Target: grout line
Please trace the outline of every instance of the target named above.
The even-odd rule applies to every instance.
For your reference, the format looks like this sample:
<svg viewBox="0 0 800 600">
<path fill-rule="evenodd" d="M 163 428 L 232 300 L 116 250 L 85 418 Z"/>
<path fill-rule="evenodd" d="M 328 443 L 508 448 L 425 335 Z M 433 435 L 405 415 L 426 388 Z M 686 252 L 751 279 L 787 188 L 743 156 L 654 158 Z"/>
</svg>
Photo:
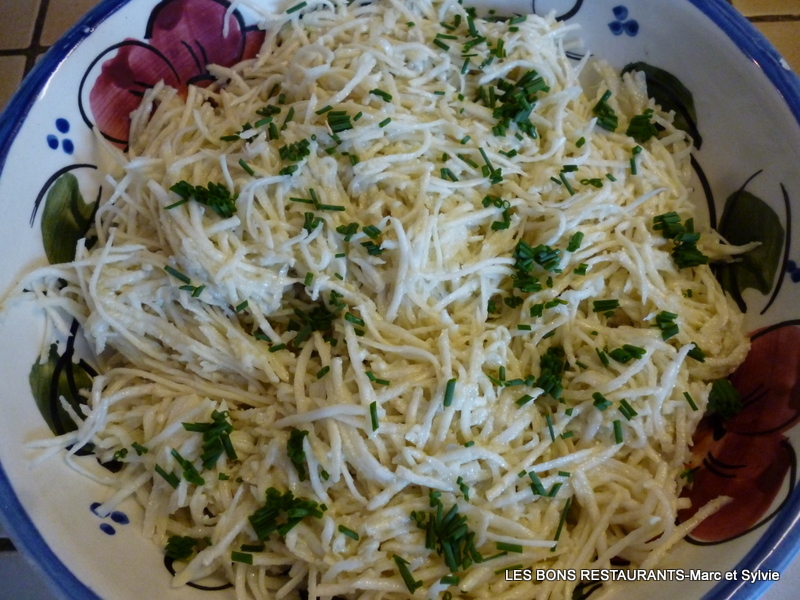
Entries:
<svg viewBox="0 0 800 600">
<path fill-rule="evenodd" d="M 22 54 L 26 55 L 26 63 L 24 73 L 27 74 L 33 67 L 39 54 L 47 50 L 48 47 L 44 47 L 40 45 L 41 37 L 49 6 L 49 0 L 40 0 L 40 5 L 34 27 L 31 44 L 28 48 L 24 50 Z"/>
<path fill-rule="evenodd" d="M 15 551 L 16 549 L 10 539 L 6 538 L 0 538 L 0 552 Z"/>
<path fill-rule="evenodd" d="M 748 20 L 753 23 L 780 22 L 795 22 L 800 21 L 800 14 L 784 14 L 782 15 L 761 15 L 748 17 Z"/>
</svg>

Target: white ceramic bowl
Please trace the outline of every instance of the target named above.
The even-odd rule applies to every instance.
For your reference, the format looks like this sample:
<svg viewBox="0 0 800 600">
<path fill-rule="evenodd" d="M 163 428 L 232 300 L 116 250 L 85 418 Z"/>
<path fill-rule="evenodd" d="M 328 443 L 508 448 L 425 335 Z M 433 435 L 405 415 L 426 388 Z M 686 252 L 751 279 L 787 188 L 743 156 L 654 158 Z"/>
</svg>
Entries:
<svg viewBox="0 0 800 600">
<path fill-rule="evenodd" d="M 710 219 L 731 242 L 763 241 L 762 249 L 740 266 L 718 274 L 746 311 L 748 327 L 754 334 L 753 351 L 731 379 L 745 398 L 745 412 L 727 423 L 704 422 L 696 437 L 696 454 L 702 462 L 692 493 L 697 500 L 723 493 L 734 496 L 734 502 L 673 551 L 663 567 L 721 573 L 722 581 L 631 583 L 620 589 L 625 597 L 755 598 L 769 583 L 745 581 L 744 571 L 767 573 L 784 568 L 800 546 L 800 491 L 796 490 L 796 448 L 800 447 L 800 289 L 800 248 L 791 235 L 798 230 L 800 207 L 800 83 L 790 69 L 763 37 L 723 0 L 495 0 L 482 3 L 506 13 L 556 12 L 561 18 L 581 24 L 585 47 L 620 68 L 633 63 L 647 63 L 651 95 L 678 113 L 695 137 L 696 201 L 709 207 Z M 103 110 L 103 104 L 135 102 L 141 73 L 120 73 L 114 89 L 102 89 L 96 78 L 124 41 L 149 60 L 154 72 L 183 85 L 203 70 L 175 53 L 182 43 L 181 20 L 205 14 L 221 23 L 225 0 L 105 0 L 56 43 L 23 83 L 0 120 L 0 289 L 5 291 L 25 269 L 59 247 L 51 241 L 73 234 L 68 226 L 40 226 L 47 194 L 66 172 L 76 175 L 80 193 L 91 200 L 99 190 L 92 127 L 98 127 L 106 136 L 120 138 L 119 119 Z M 232 598 L 232 590 L 172 589 L 161 550 L 139 534 L 140 511 L 130 503 L 103 519 L 93 512 L 94 503 L 107 498 L 107 492 L 53 459 L 31 469 L 32 453 L 23 449 L 27 441 L 49 435 L 47 405 L 41 413 L 33 397 L 29 377 L 43 338 L 43 320 L 31 306 L 15 309 L 0 321 L 0 517 L 22 550 L 36 561 L 55 589 L 67 598 Z M 244 10 L 232 16 L 236 43 L 212 35 L 203 41 L 213 60 L 237 60 L 257 48 L 258 36 L 244 30 L 250 17 Z M 582 589 L 587 593 L 600 595 L 592 584 Z"/>
</svg>

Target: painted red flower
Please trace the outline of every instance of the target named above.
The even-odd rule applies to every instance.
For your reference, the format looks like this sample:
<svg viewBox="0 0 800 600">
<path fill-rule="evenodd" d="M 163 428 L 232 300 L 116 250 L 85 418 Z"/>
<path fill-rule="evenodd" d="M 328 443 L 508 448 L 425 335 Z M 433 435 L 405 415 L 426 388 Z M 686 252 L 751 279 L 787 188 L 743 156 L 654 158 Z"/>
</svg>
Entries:
<svg viewBox="0 0 800 600">
<path fill-rule="evenodd" d="M 783 488 L 788 473 L 791 477 L 783 501 L 787 500 L 795 482 L 796 468 L 795 451 L 783 433 L 795 425 L 800 417 L 800 322 L 793 321 L 773 326 L 753 334 L 751 349 L 744 363 L 731 375 L 730 380 L 742 397 L 744 410 L 725 422 L 713 415 L 702 420 L 694 436 L 694 452 L 697 468 L 694 474 L 694 483 L 682 494 L 692 499 L 692 508 L 681 512 L 678 518 L 685 521 L 707 502 L 719 496 L 730 496 L 733 500 L 695 528 L 689 541 L 701 544 L 721 543 L 745 534 L 769 521 L 780 509 L 784 502 L 770 514 L 766 515 Z"/>
<path fill-rule="evenodd" d="M 88 75 L 95 65 L 109 55 L 114 55 L 102 63 L 101 71 L 89 94 L 89 106 L 94 124 L 81 104 L 81 113 L 89 126 L 96 125 L 107 139 L 122 146 L 127 145 L 130 126 L 130 113 L 138 106 L 145 91 L 161 81 L 177 89 L 184 96 L 189 85 L 201 85 L 213 79 L 206 67 L 210 64 L 229 66 L 256 55 L 266 35 L 253 27 L 246 27 L 239 11 L 234 11 L 227 16 L 227 35 L 223 35 L 227 11 L 230 5 L 226 0 L 162 0 L 151 13 L 144 36 L 146 41 L 129 39 L 108 48 L 92 62 L 84 77 L 81 90 Z"/>
</svg>

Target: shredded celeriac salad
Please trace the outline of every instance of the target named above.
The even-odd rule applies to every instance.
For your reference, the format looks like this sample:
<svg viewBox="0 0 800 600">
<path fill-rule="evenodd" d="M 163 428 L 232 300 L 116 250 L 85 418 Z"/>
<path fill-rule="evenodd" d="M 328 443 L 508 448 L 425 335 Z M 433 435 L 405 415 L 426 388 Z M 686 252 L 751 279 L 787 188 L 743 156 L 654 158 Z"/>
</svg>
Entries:
<svg viewBox="0 0 800 600">
<path fill-rule="evenodd" d="M 96 210 L 91 243 L 80 241 L 74 262 L 34 270 L 18 286 L 33 293 L 60 332 L 76 318 L 97 356 L 98 370 L 82 414 L 69 410 L 78 430 L 33 444 L 52 453 L 67 447 L 70 465 L 117 489 L 100 510 L 109 511 L 131 496 L 144 508 L 144 531 L 175 560 L 176 586 L 220 574 L 234 584 L 237 598 L 330 598 L 571 598 L 579 581 L 508 581 L 502 571 L 513 565 L 535 568 L 608 568 L 614 558 L 648 568 L 725 499 L 702 508 L 689 522 L 675 524 L 693 432 L 707 405 L 711 386 L 741 363 L 749 348 L 740 313 L 724 294 L 706 262 L 726 259 L 735 251 L 715 233 L 692 223 L 696 210 L 688 198 L 691 141 L 650 98 L 641 72 L 619 75 L 601 62 L 567 59 L 564 42 L 575 28 L 538 16 L 483 20 L 453 0 L 377 0 L 368 4 L 312 0 L 277 15 L 249 2 L 263 17 L 267 36 L 259 56 L 230 68 L 209 67 L 217 82 L 182 94 L 161 84 L 148 91 L 132 119 L 130 144 L 124 153 L 107 145 L 113 191 Z M 124 462 L 121 472 L 100 477 L 73 456 L 89 443 L 100 460 Z M 578 81 L 590 68 L 598 72 L 591 87 Z"/>
</svg>

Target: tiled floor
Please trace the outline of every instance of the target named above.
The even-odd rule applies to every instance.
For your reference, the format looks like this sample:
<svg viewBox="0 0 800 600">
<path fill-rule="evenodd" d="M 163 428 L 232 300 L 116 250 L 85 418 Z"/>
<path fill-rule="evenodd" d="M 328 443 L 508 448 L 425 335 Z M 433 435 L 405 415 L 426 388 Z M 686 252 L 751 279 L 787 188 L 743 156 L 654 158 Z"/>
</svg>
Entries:
<svg viewBox="0 0 800 600">
<path fill-rule="evenodd" d="M 0 19 L 0 110 L 4 107 L 24 76 L 33 66 L 38 58 L 82 15 L 97 4 L 99 0 L 2 0 Z M 758 29 L 776 46 L 796 72 L 800 73 L 800 0 L 729 0 L 734 7 L 751 20 Z M 0 529 L 0 593 L 0 600 L 8 598 L 27 598 L 45 600 L 52 597 L 24 559 L 15 553 L 11 544 Z M 779 598 L 779 589 L 774 589 L 767 595 L 771 598 Z M 800 582 L 800 575 L 795 576 Z"/>
</svg>

